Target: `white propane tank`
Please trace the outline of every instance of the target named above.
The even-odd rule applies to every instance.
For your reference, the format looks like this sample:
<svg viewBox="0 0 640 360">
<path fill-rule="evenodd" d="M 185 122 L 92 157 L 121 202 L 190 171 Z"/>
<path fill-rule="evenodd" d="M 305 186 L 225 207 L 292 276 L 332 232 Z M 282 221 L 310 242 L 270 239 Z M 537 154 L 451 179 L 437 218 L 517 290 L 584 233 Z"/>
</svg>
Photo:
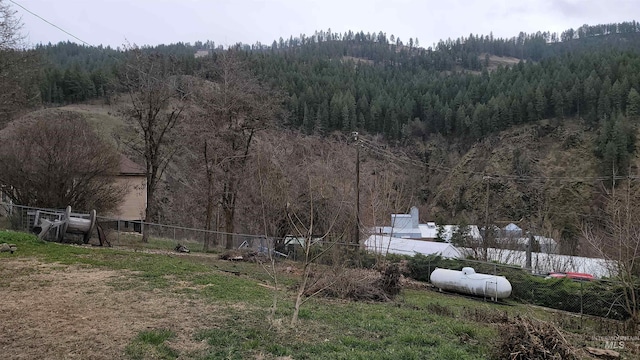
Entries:
<svg viewBox="0 0 640 360">
<path fill-rule="evenodd" d="M 472 295 L 489 297 L 493 299 L 503 299 L 509 297 L 512 291 L 512 287 L 509 281 L 505 277 L 476 273 L 474 269 L 470 267 L 465 267 L 461 271 L 437 268 L 430 274 L 430 280 L 432 284 L 442 290 L 462 293 Z"/>
</svg>

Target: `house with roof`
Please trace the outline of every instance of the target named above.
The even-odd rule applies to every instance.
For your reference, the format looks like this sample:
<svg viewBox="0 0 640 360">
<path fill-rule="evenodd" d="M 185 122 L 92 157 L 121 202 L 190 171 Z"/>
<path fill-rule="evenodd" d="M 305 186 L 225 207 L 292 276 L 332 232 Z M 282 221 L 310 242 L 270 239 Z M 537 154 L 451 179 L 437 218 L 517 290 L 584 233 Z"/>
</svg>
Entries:
<svg viewBox="0 0 640 360">
<path fill-rule="evenodd" d="M 534 273 L 543 274 L 554 272 L 571 272 L 588 273 L 593 275 L 598 278 L 614 276 L 616 272 L 615 262 L 599 258 L 591 258 L 578 256 L 562 255 L 554 253 L 532 252 L 530 256 L 531 262 L 531 269 Z M 487 248 L 487 261 L 518 266 L 524 268 L 528 268 L 526 251 L 495 248 Z M 473 254 L 473 250 L 468 248 L 459 248 L 458 250 L 465 256 Z"/>
<path fill-rule="evenodd" d="M 465 258 L 474 254 L 474 249 L 454 246 L 451 242 L 455 233 L 462 230 L 460 225 L 436 225 L 435 223 L 419 224 L 419 213 L 417 207 L 412 207 L 409 214 L 391 214 L 391 226 L 375 227 L 373 232 L 364 242 L 365 249 L 369 251 L 384 254 L 396 254 L 413 256 L 417 254 L 428 255 L 437 255 L 447 258 Z M 503 228 L 493 227 L 497 237 L 498 246 L 486 249 L 488 260 L 500 263 L 527 267 L 527 255 L 526 248 L 533 237 L 533 245 L 530 257 L 532 270 L 539 273 L 544 273 L 554 271 L 572 271 L 590 273 L 598 277 L 611 275 L 611 264 L 605 260 L 563 255 L 557 255 L 557 249 L 558 245 L 554 239 L 538 235 L 530 236 L 515 224 L 511 223 Z M 466 236 L 480 243 L 482 239 L 482 231 L 475 225 L 465 226 Z M 445 242 L 433 241 L 437 239 Z"/>
<path fill-rule="evenodd" d="M 521 237 L 523 236 L 523 232 L 521 228 L 515 224 L 511 223 L 507 225 L 502 229 L 501 228 L 502 236 L 505 237 Z"/>
<path fill-rule="evenodd" d="M 115 218 L 126 222 L 143 220 L 145 216 L 145 212 L 147 204 L 146 179 L 146 171 L 141 165 L 137 164 L 122 154 L 120 157 L 119 172 L 115 176 L 117 185 L 125 189 L 120 204 L 116 210 L 106 216 Z"/>
</svg>

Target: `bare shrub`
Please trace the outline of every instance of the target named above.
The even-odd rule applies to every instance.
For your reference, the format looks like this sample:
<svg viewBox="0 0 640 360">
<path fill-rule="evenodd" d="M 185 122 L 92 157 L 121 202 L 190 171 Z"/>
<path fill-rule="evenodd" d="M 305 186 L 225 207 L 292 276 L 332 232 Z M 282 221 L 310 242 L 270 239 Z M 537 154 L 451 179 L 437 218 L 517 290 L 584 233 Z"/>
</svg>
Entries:
<svg viewBox="0 0 640 360">
<path fill-rule="evenodd" d="M 34 113 L 13 122 L 0 133 L 0 178 L 0 184 L 5 185 L 5 193 L 17 204 L 50 208 L 63 208 L 69 205 L 77 210 L 88 210 L 107 211 L 115 209 L 121 200 L 124 189 L 116 185 L 114 175 L 118 173 L 120 156 L 114 148 L 96 135 L 81 114 L 68 111 L 47 111 Z"/>
<path fill-rule="evenodd" d="M 327 272 L 316 278 L 312 282 L 305 290 L 304 295 L 311 296 L 318 295 L 343 299 L 349 299 L 359 301 L 376 301 L 383 302 L 392 300 L 401 291 L 400 280 L 400 275 L 397 266 L 389 266 L 382 272 L 377 272 L 372 270 L 358 269 L 348 269 L 336 268 L 331 272 Z"/>
<path fill-rule="evenodd" d="M 396 264 L 390 264 L 381 272 L 382 276 L 378 279 L 377 285 L 387 294 L 393 297 L 399 294 L 402 289 L 401 284 L 401 274 L 400 267 Z"/>
<path fill-rule="evenodd" d="M 601 218 L 596 221 L 583 223 L 583 230 L 584 237 L 598 257 L 606 260 L 605 264 L 615 280 L 620 283 L 622 291 L 622 302 L 624 309 L 630 316 L 628 323 L 628 333 L 635 334 L 640 326 L 640 267 L 640 207 L 638 203 L 640 196 L 640 187 L 629 179 L 617 188 L 612 189 L 606 196 Z"/>
<path fill-rule="evenodd" d="M 498 353 L 496 357 L 502 359 L 526 359 L 530 360 L 545 359 L 578 359 L 574 349 L 565 338 L 560 330 L 551 324 L 534 319 L 517 316 L 502 326 L 500 333 L 504 334 L 497 349 Z"/>
</svg>

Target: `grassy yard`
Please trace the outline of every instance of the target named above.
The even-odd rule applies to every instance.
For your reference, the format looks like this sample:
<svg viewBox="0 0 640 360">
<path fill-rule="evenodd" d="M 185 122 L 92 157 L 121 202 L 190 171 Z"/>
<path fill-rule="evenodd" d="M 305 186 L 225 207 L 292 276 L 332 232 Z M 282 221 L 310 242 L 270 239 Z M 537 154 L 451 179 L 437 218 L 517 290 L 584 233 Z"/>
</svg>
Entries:
<svg viewBox="0 0 640 360">
<path fill-rule="evenodd" d="M 0 253 L 0 275 L 11 273 L 12 277 L 0 276 L 0 301 L 14 289 L 18 292 L 17 278 L 22 276 L 25 282 L 40 272 L 63 274 L 74 269 L 79 272 L 107 271 L 105 296 L 118 298 L 118 294 L 132 294 L 148 301 L 154 298 L 173 300 L 159 301 L 155 306 L 168 308 L 155 313 L 156 323 L 134 323 L 133 327 L 139 326 L 124 344 L 116 344 L 117 350 L 114 356 L 131 359 L 166 359 L 183 358 L 206 359 L 497 359 L 496 349 L 503 334 L 500 326 L 491 319 L 519 315 L 530 316 L 549 321 L 557 319 L 557 314 L 521 305 L 499 305 L 423 289 L 417 290 L 405 289 L 395 301 L 386 303 L 355 302 L 331 299 L 312 299 L 303 306 L 297 326 L 289 327 L 294 295 L 291 286 L 298 282 L 295 273 L 284 271 L 285 267 L 295 267 L 294 263 L 278 264 L 278 279 L 284 289 L 274 292 L 270 278 L 262 265 L 218 260 L 217 256 L 205 254 L 149 253 L 143 248 L 120 250 L 65 245 L 42 242 L 27 234 L 0 231 L 0 242 L 15 243 L 18 247 L 16 254 Z M 170 314 L 178 319 L 183 305 L 190 313 L 203 314 L 190 331 L 185 330 L 179 320 L 163 321 L 163 314 Z M 82 301 L 82 295 L 96 290 L 78 287 L 78 301 Z M 269 314 L 275 292 L 278 301 L 274 317 Z M 41 278 L 42 285 L 34 285 L 34 295 L 49 285 Z M 17 267 L 26 262 L 48 266 Z M 575 345 L 584 345 L 584 341 L 576 335 Z M 117 300 L 110 300 L 105 307 Z"/>
</svg>

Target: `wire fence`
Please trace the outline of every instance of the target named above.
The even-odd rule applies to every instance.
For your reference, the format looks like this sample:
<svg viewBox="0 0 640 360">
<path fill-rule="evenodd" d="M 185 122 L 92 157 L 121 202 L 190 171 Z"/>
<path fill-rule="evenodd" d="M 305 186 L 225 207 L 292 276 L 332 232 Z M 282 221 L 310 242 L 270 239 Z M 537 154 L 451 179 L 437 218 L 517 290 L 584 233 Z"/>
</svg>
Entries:
<svg viewBox="0 0 640 360">
<path fill-rule="evenodd" d="M 101 216 L 97 216 L 97 223 L 107 243 L 103 245 L 118 247 L 140 247 L 170 251 L 182 246 L 190 251 L 222 251 L 230 249 L 244 249 L 291 259 L 298 260 L 304 256 L 305 238 L 290 236 L 282 238 L 250 234 L 231 233 L 138 221 L 125 220 Z M 65 213 L 65 209 L 52 209 L 32 207 L 0 202 L 0 226 L 23 232 L 34 232 L 37 219 L 58 220 Z M 55 228 L 45 239 L 55 241 L 59 239 L 59 229 Z M 351 248 L 359 245 L 350 243 L 332 241 L 331 245 L 338 245 Z M 79 242 L 82 237 L 66 234 L 66 241 L 73 242 Z M 315 237 L 310 243 L 320 248 L 324 242 Z M 71 213 L 71 217 L 82 218 L 87 218 L 88 214 L 78 213 Z M 99 237 L 93 236 L 90 244 L 99 244 Z M 148 233 L 148 239 L 146 243 L 142 242 L 143 232 Z"/>
<path fill-rule="evenodd" d="M 496 276 L 503 276 L 510 282 L 512 289 L 511 295 L 507 298 L 509 302 L 513 301 L 555 309 L 576 314 L 574 327 L 580 328 L 585 320 L 595 318 L 614 320 L 629 320 L 633 306 L 625 301 L 632 296 L 630 290 L 635 291 L 636 300 L 640 294 L 640 289 L 612 280 L 600 279 L 572 279 L 570 272 L 563 277 L 554 277 L 547 274 L 533 274 L 531 270 L 516 266 L 465 259 L 450 259 L 437 256 L 428 256 L 416 255 L 408 261 L 409 272 L 414 279 L 430 282 L 433 271 L 438 268 L 457 270 L 461 270 L 465 267 L 472 267 L 478 273 Z M 624 326 L 619 322 L 605 322 L 607 327 L 613 326 L 615 330 L 624 331 Z"/>
<path fill-rule="evenodd" d="M 513 290 L 508 300 L 570 312 L 578 315 L 579 326 L 586 317 L 593 316 L 604 319 L 625 320 L 629 318 L 629 306 L 625 304 L 629 288 L 618 282 L 598 279 L 586 281 L 577 281 L 567 278 L 552 278 L 543 274 L 532 274 L 532 270 L 517 266 L 464 259 L 445 258 L 438 256 L 416 255 L 412 257 L 391 256 L 391 261 L 406 260 L 409 276 L 417 280 L 430 282 L 430 276 L 436 268 L 460 270 L 465 267 L 472 267 L 476 272 L 496 276 L 504 276 L 511 284 Z M 292 237 L 278 238 L 261 235 L 235 234 L 176 226 L 115 219 L 104 217 L 97 217 L 98 222 L 108 243 L 113 246 L 140 247 L 173 251 L 179 244 L 194 252 L 204 251 L 205 242 L 210 241 L 211 246 L 208 250 L 223 251 L 227 248 L 252 250 L 294 260 L 300 260 L 304 255 L 303 239 Z M 19 231 L 32 232 L 37 211 L 53 214 L 65 212 L 60 209 L 46 209 L 23 206 L 7 203 L 0 203 L 0 228 L 4 227 Z M 330 245 L 337 249 L 321 260 L 325 263 L 331 263 L 331 254 L 343 255 L 339 262 L 344 260 L 344 250 L 360 249 L 360 245 L 342 242 L 334 242 Z M 381 254 L 354 252 L 360 254 L 359 266 L 372 266 Z M 313 239 L 314 252 L 319 251 L 328 244 L 320 239 Z M 142 231 L 148 232 L 149 238 L 148 243 L 142 243 Z M 635 288 L 636 298 L 640 298 L 640 290 Z M 91 242 L 97 242 L 95 236 Z"/>
<path fill-rule="evenodd" d="M 274 242 L 273 238 L 257 235 L 230 233 L 200 229 L 136 221 L 126 221 L 102 217 L 98 217 L 99 223 L 104 231 L 112 246 L 125 246 L 134 245 L 141 242 L 143 231 L 149 235 L 149 243 L 155 246 L 168 249 L 180 245 L 186 246 L 192 251 L 204 251 L 205 242 L 210 242 L 210 250 L 229 248 L 237 249 L 244 248 L 258 250 L 264 247 L 272 247 Z"/>
<path fill-rule="evenodd" d="M 144 246 L 151 247 L 172 249 L 179 245 L 184 245 L 192 251 L 203 251 L 205 242 L 209 241 L 211 245 L 211 250 L 227 248 L 239 249 L 244 248 L 258 250 L 272 248 L 278 239 L 270 238 L 265 236 L 222 232 L 177 226 L 126 220 L 97 216 L 97 222 L 104 234 L 108 245 L 115 246 L 129 246 L 141 243 L 143 231 L 148 234 L 148 243 Z M 33 232 L 37 215 L 64 214 L 65 209 L 51 209 L 30 207 L 8 203 L 0 203 L 0 219 L 4 219 L 5 227 L 18 231 Z M 72 213 L 71 217 L 86 217 L 86 214 Z M 96 242 L 98 238 L 94 236 L 92 243 Z M 70 236 L 70 241 L 75 240 Z"/>
</svg>

